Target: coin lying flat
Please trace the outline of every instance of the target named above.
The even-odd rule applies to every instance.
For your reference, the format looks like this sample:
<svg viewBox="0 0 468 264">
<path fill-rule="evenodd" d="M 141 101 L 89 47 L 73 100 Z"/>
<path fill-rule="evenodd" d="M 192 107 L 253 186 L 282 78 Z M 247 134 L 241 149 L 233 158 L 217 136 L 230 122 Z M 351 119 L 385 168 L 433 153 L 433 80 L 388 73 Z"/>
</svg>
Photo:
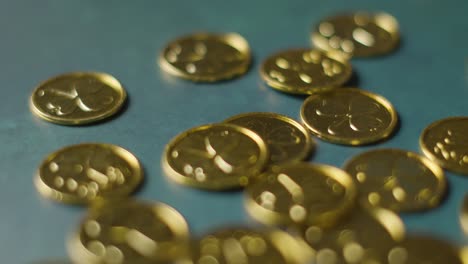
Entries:
<svg viewBox="0 0 468 264">
<path fill-rule="evenodd" d="M 221 34 L 207 33 L 199 33 L 182 37 L 171 42 L 166 46 L 160 56 L 159 61 L 161 68 L 169 74 L 194 81 L 211 82 L 228 79 L 230 79 L 247 71 L 251 60 L 250 49 L 246 40 L 238 34 L 234 33 Z"/>
<path fill-rule="evenodd" d="M 266 144 L 257 134 L 246 128 L 231 124 L 213 124 L 193 128 L 175 137 L 166 147 L 163 155 L 162 166 L 167 176 L 178 183 L 204 189 L 221 190 L 236 188 L 244 186 L 249 183 L 251 177 L 255 176 L 261 172 L 268 162 L 269 156 Z"/>
<path fill-rule="evenodd" d="M 272 167 L 271 170 L 261 175 L 259 181 L 246 187 L 246 207 L 251 216 L 262 223 L 269 224 L 283 224 L 287 225 L 306 224 L 324 226 L 328 226 L 333 224 L 346 214 L 353 208 L 356 195 L 356 189 L 350 176 L 345 172 L 337 168 L 326 165 L 320 165 L 305 163 L 295 163 Z"/>
<path fill-rule="evenodd" d="M 297 94 L 310 94 L 341 86 L 350 79 L 352 72 L 352 68 L 347 59 L 335 52 L 323 52 L 318 50 L 308 49 L 292 49 L 279 52 L 269 57 L 263 62 L 260 70 L 260 74 L 262 78 L 267 84 L 273 88 L 283 92 Z"/>
<path fill-rule="evenodd" d="M 444 168 L 462 174 L 468 175 L 468 117 L 451 117 L 433 123 L 426 128 L 421 135 L 420 140 L 420 145 L 423 153 L 429 158 L 435 161 Z"/>
<path fill-rule="evenodd" d="M 65 203 L 75 203 L 82 204 L 90 202 L 94 200 L 98 197 L 120 197 L 127 196 L 136 189 L 143 179 L 141 166 L 135 156 L 126 150 L 118 146 L 114 145 L 98 143 L 88 143 L 84 144 L 72 145 L 61 149 L 47 156 L 40 166 L 35 179 L 35 185 L 40 194 L 53 200 Z"/>
<path fill-rule="evenodd" d="M 187 247 L 189 233 L 186 221 L 175 209 L 162 203 L 149 203 L 130 200 L 105 200 L 93 204 L 87 215 L 82 221 L 78 229 L 72 236 L 68 244 L 69 254 L 74 263 L 110 263 L 114 264 L 127 263 L 143 264 L 150 263 L 166 263 L 184 255 L 183 246 Z"/>
<path fill-rule="evenodd" d="M 327 18 L 322 21 L 314 28 L 311 36 L 313 44 L 318 48 L 329 51 L 331 50 L 341 52 L 350 57 L 367 57 L 389 53 L 397 47 L 399 43 L 399 29 L 398 24 L 395 18 L 389 14 L 380 12 L 379 13 L 358 12 L 349 14 L 343 14 Z"/>
<path fill-rule="evenodd" d="M 468 194 L 466 194 L 464 198 L 462 206 L 460 212 L 460 220 L 461 226 L 465 234 L 468 235 Z"/>
<path fill-rule="evenodd" d="M 300 124 L 294 120 L 286 116 L 274 113 L 260 112 L 254 113 L 247 113 L 234 116 L 226 120 L 226 122 L 242 126 L 247 128 L 258 134 L 264 141 L 266 143 L 270 153 L 269 166 L 290 162 L 300 161 L 306 158 L 314 147 L 313 142 L 307 130 Z"/>
<path fill-rule="evenodd" d="M 39 85 L 33 92 L 30 102 L 31 110 L 34 114 L 47 121 L 64 125 L 79 125 L 91 123 L 99 121 L 117 113 L 124 104 L 126 97 L 126 92 L 118 80 L 108 74 L 92 72 L 75 72 L 61 75 L 52 78 Z"/>
<path fill-rule="evenodd" d="M 360 145 L 373 143 L 386 138 L 390 136 L 394 130 L 398 122 L 397 114 L 391 103 L 381 96 L 369 92 L 354 88 L 342 88 L 318 94 L 312 95 L 305 100 L 301 108 L 301 118 L 303 123 L 313 134 L 322 139 L 333 143 L 349 145 Z"/>
<path fill-rule="evenodd" d="M 358 187 L 360 198 L 375 206 L 383 207 L 395 211 L 414 211 L 428 209 L 435 207 L 441 202 L 446 190 L 446 180 L 443 171 L 438 165 L 424 157 L 412 152 L 395 149 L 378 149 L 365 152 L 354 157 L 345 164 L 344 169 L 352 176 L 354 181 Z"/>
</svg>

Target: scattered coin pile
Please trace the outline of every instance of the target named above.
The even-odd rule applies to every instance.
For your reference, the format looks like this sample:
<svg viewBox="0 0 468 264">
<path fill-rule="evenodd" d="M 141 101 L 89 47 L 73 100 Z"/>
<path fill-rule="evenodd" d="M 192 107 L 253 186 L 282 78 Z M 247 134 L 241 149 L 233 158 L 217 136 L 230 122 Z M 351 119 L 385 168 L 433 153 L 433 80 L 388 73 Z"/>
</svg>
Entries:
<svg viewBox="0 0 468 264">
<path fill-rule="evenodd" d="M 451 117 L 429 125 L 420 136 L 421 149 L 427 158 L 409 151 L 397 149 L 373 149 L 351 158 L 342 169 L 327 165 L 304 162 L 316 148 L 310 134 L 330 143 L 354 146 L 375 143 L 391 136 L 398 124 L 398 115 L 392 104 L 382 96 L 356 88 L 343 87 L 353 74 L 350 58 L 367 57 L 388 53 L 398 46 L 399 34 L 397 21 L 389 14 L 357 12 L 328 18 L 318 24 L 310 35 L 316 48 L 293 49 L 281 51 L 267 58 L 261 65 L 260 75 L 269 86 L 282 92 L 309 95 L 300 109 L 301 123 L 283 115 L 263 112 L 245 113 L 190 129 L 174 137 L 167 145 L 162 156 L 162 168 L 168 177 L 179 184 L 212 191 L 244 189 L 246 211 L 265 227 L 258 229 L 243 227 L 227 227 L 196 238 L 191 237 L 187 222 L 179 212 L 164 203 L 139 201 L 128 198 L 143 180 L 143 173 L 137 158 L 120 146 L 98 143 L 90 143 L 68 146 L 49 155 L 40 166 L 34 181 L 40 194 L 58 202 L 90 205 L 87 214 L 69 239 L 68 246 L 71 259 L 76 263 L 153 263 L 234 264 L 259 263 L 374 264 L 463 263 L 462 256 L 468 254 L 454 245 L 425 235 L 407 234 L 398 213 L 433 209 L 442 202 L 448 186 L 442 167 L 460 174 L 468 174 L 468 117 Z M 126 92 L 114 77 L 101 73 L 72 73 L 55 77 L 38 86 L 31 98 L 31 111 L 45 120 L 66 125 L 80 125 L 99 121 L 116 113 L 125 102 Z M 251 56 L 248 42 L 238 34 L 199 33 L 180 38 L 169 43 L 159 57 L 159 65 L 167 73 L 193 81 L 211 82 L 229 79 L 245 73 L 249 67 Z M 468 197 L 460 211 L 460 224 L 468 234 Z"/>
</svg>

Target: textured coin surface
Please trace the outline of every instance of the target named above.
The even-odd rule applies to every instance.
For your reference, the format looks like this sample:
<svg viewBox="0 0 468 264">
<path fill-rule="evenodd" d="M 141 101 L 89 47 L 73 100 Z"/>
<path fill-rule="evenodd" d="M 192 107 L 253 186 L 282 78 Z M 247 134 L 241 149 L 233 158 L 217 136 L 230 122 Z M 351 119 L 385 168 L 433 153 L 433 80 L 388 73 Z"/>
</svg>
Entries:
<svg viewBox="0 0 468 264">
<path fill-rule="evenodd" d="M 94 200 L 97 197 L 116 197 L 127 196 L 136 189 L 141 182 L 143 177 L 141 167 L 135 156 L 126 150 L 118 146 L 114 145 L 98 143 L 89 143 L 85 144 L 72 145 L 59 150 L 49 155 L 41 164 L 35 178 L 35 184 L 39 193 L 46 197 L 60 202 L 84 204 Z"/>
<path fill-rule="evenodd" d="M 307 163 L 297 163 L 293 164 L 286 164 L 272 167 L 271 170 L 261 175 L 259 181 L 248 186 L 246 190 L 246 207 L 251 216 L 262 223 L 269 224 L 311 224 L 322 226 L 328 226 L 333 224 L 346 214 L 353 208 L 356 195 L 356 189 L 350 176 L 345 172 L 340 169 L 326 165 L 319 165 Z"/>
<path fill-rule="evenodd" d="M 390 136 L 394 130 L 398 122 L 398 117 L 396 112 L 392 105 L 384 98 L 379 95 L 355 88 L 343 88 L 309 96 L 304 102 L 301 108 L 301 117 L 302 121 L 305 125 L 313 134 L 322 139 L 333 143 L 349 145 L 360 145 L 373 143 L 386 138 Z"/>
<path fill-rule="evenodd" d="M 219 190 L 236 188 L 247 185 L 251 177 L 255 176 L 261 172 L 268 162 L 269 156 L 266 144 L 257 134 L 246 128 L 231 124 L 213 124 L 193 128 L 175 137 L 166 147 L 163 155 L 162 166 L 167 176 L 179 183 L 199 188 L 206 189 Z"/>
<path fill-rule="evenodd" d="M 468 175 L 468 117 L 452 117 L 446 119 L 440 120 L 428 126 L 423 132 L 420 138 L 420 145 L 423 152 L 427 157 L 435 161 L 444 168 L 462 174 Z"/>
<path fill-rule="evenodd" d="M 126 92 L 118 80 L 108 74 L 92 72 L 75 72 L 57 76 L 46 81 L 38 86 L 33 92 L 30 102 L 32 112 L 41 118 L 51 122 L 66 125 L 79 125 L 86 124 L 102 120 L 118 112 L 124 104 L 126 97 Z"/>
<path fill-rule="evenodd" d="M 143 264 L 150 263 L 168 263 L 178 257 L 182 257 L 183 246 L 187 246 L 189 233 L 186 221 L 175 209 L 162 203 L 149 203 L 130 200 L 104 200 L 93 204 L 87 215 L 82 221 L 77 231 L 72 236 L 68 244 L 69 254 L 72 260 L 77 263 L 110 263 L 114 264 L 127 263 Z"/>
<path fill-rule="evenodd" d="M 247 128 L 258 134 L 264 141 L 266 143 L 270 153 L 270 159 L 268 165 L 275 165 L 288 162 L 300 161 L 306 158 L 312 150 L 314 145 L 309 133 L 301 124 L 286 116 L 274 113 L 257 112 L 255 113 L 247 113 L 234 116 L 225 121 L 226 122 L 242 126 Z"/>
<path fill-rule="evenodd" d="M 329 51 L 339 51 L 350 57 L 368 57 L 388 53 L 396 48 L 399 43 L 399 27 L 395 18 L 387 13 L 377 13 L 357 12 L 350 14 L 344 14 L 327 18 L 319 23 L 313 30 L 312 35 L 312 42 L 318 48 Z"/>
<path fill-rule="evenodd" d="M 310 94 L 338 87 L 342 85 L 350 79 L 352 72 L 352 68 L 348 61 L 341 54 L 334 52 L 323 52 L 318 50 L 308 49 L 292 49 L 279 52 L 267 58 L 263 63 L 260 70 L 260 74 L 263 80 L 271 87 L 283 92 L 297 94 Z"/>
<path fill-rule="evenodd" d="M 443 171 L 438 165 L 424 157 L 412 152 L 395 149 L 378 149 L 365 152 L 350 159 L 343 168 L 352 176 L 354 181 L 358 187 L 360 198 L 375 206 L 383 207 L 395 211 L 414 211 L 428 209 L 435 207 L 439 204 L 445 193 L 446 189 L 446 180 Z"/>
<path fill-rule="evenodd" d="M 204 33 L 199 33 L 178 38 L 167 45 L 160 56 L 159 61 L 160 65 L 164 71 L 176 76 L 194 81 L 198 81 L 211 82 L 233 78 L 246 72 L 249 66 L 251 58 L 249 45 L 243 37 L 235 33 L 220 34 Z"/>
<path fill-rule="evenodd" d="M 460 220 L 461 226 L 465 234 L 468 235 L 468 194 L 466 194 L 464 198 L 462 206 L 460 212 Z"/>
</svg>

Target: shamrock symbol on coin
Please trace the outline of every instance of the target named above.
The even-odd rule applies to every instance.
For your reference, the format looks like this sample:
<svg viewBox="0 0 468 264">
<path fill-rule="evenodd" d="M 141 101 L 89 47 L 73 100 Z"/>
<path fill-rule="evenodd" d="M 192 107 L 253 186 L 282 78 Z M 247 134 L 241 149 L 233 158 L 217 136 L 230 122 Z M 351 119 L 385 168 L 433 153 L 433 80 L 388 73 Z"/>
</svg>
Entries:
<svg viewBox="0 0 468 264">
<path fill-rule="evenodd" d="M 445 134 L 445 136 L 442 140 L 438 141 L 434 147 L 434 152 L 443 156 L 446 161 L 452 160 L 456 161 L 460 165 L 468 165 L 468 138 L 465 134 L 460 131 L 456 130 L 448 129 Z"/>
</svg>

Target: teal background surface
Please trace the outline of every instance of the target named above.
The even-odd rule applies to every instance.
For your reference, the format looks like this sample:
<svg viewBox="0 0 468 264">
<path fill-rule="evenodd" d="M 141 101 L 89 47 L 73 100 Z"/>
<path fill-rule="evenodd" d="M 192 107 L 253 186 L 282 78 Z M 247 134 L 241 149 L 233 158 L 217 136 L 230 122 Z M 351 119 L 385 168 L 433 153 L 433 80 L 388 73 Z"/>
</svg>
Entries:
<svg viewBox="0 0 468 264">
<path fill-rule="evenodd" d="M 135 196 L 142 199 L 165 202 L 180 211 L 186 218 L 194 234 L 199 235 L 213 228 L 228 224 L 254 224 L 243 209 L 242 192 L 218 193 L 201 191 L 176 185 L 168 180 L 161 170 L 160 160 L 164 146 L 175 135 L 193 126 L 220 121 L 237 113 L 255 111 L 271 111 L 298 118 L 300 106 L 304 98 L 282 94 L 263 85 L 258 73 L 259 63 L 270 54 L 284 48 L 310 46 L 309 33 L 312 26 L 322 18 L 340 11 L 355 10 L 384 10 L 394 15 L 400 23 L 402 40 L 399 50 L 387 56 L 352 60 L 359 87 L 382 95 L 394 104 L 400 116 L 401 127 L 394 137 L 378 145 L 357 148 L 334 145 L 317 140 L 318 148 L 310 161 L 340 166 L 351 156 L 372 148 L 395 147 L 419 152 L 418 139 L 421 132 L 429 123 L 448 116 L 468 115 L 468 67 L 468 0 L 407 0 L 395 1 L 358 0 L 352 1 L 325 0 L 283 1 L 217 0 L 189 1 L 128 1 L 0 0 L 0 10 L 0 262 L 13 264 L 66 258 L 65 240 L 85 212 L 84 208 L 61 205 L 40 198 L 33 185 L 33 176 L 40 162 L 51 152 L 66 145 L 84 142 L 105 142 L 119 145 L 134 153 L 145 168 L 146 182 Z M 81 127 L 58 126 L 38 119 L 29 112 L 28 101 L 34 86 L 55 75 L 71 71 L 102 71 L 112 74 L 124 84 L 129 96 L 128 106 L 117 118 L 96 125 Z M 195 84 L 164 75 L 156 63 L 157 55 L 169 40 L 193 31 L 238 32 L 249 41 L 254 59 L 251 69 L 246 75 L 231 81 L 214 84 Z M 402 215 L 409 232 L 426 232 L 460 245 L 468 244 L 468 239 L 461 231 L 458 218 L 462 198 L 468 189 L 468 177 L 447 173 L 450 190 L 442 206 L 428 212 Z"/>
</svg>

